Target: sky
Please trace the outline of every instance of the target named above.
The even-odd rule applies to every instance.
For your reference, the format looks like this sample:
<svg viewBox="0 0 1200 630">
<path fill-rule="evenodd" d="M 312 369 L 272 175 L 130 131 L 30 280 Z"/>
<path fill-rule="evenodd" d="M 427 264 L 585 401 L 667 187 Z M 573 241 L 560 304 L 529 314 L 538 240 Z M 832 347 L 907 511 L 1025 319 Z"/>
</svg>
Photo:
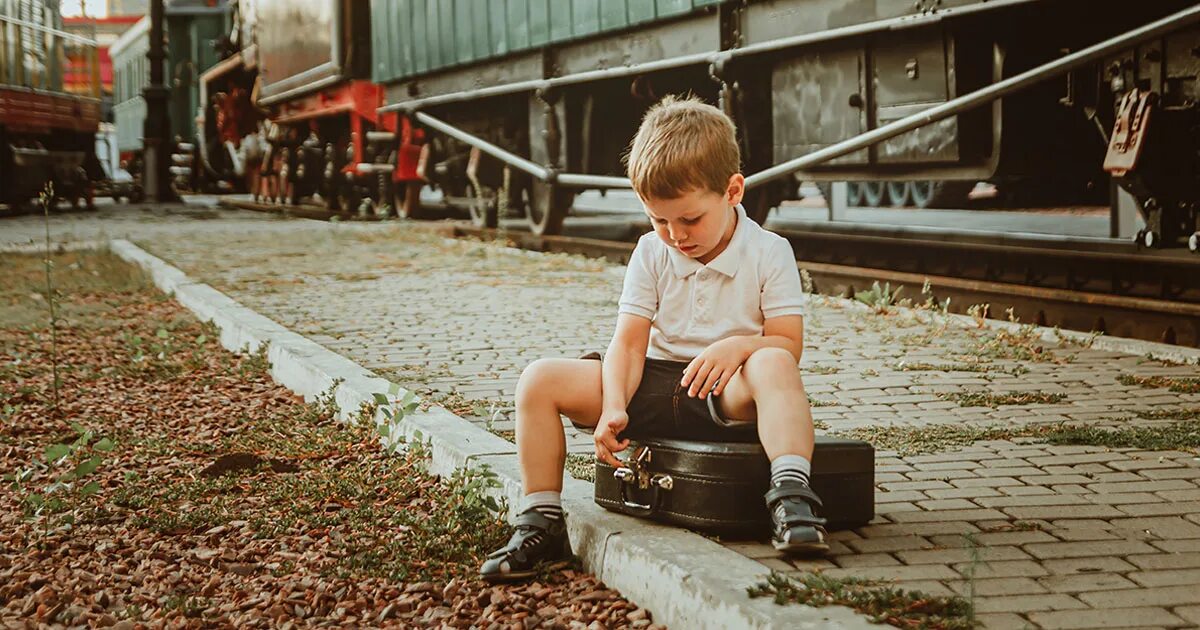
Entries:
<svg viewBox="0 0 1200 630">
<path fill-rule="evenodd" d="M 63 15 L 67 17 L 77 16 L 81 14 L 81 3 L 86 7 L 87 15 L 93 17 L 104 17 L 106 14 L 106 4 L 105 0 L 77 0 L 63 0 L 60 6 L 62 10 Z"/>
</svg>

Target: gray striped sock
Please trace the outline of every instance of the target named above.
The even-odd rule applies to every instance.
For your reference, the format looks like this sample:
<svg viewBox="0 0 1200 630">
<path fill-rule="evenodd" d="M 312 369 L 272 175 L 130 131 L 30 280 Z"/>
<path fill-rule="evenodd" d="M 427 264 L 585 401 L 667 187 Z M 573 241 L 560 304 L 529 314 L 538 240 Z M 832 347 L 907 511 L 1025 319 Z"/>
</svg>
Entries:
<svg viewBox="0 0 1200 630">
<path fill-rule="evenodd" d="M 779 485 L 785 481 L 796 481 L 808 486 L 811 469 L 811 465 L 808 459 L 799 454 L 785 454 L 777 457 L 771 461 L 771 485 Z"/>
<path fill-rule="evenodd" d="M 561 493 L 554 491 L 543 491 L 529 494 L 523 497 L 521 508 L 522 512 L 532 508 L 551 520 L 557 520 L 563 518 L 563 512 L 561 502 Z"/>
</svg>

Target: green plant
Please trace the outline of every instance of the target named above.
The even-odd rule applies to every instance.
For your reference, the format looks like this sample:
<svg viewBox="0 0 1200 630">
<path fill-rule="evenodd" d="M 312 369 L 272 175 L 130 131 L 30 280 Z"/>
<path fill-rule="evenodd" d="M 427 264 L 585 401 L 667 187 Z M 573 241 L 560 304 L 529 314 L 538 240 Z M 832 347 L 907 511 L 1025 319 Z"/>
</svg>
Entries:
<svg viewBox="0 0 1200 630">
<path fill-rule="evenodd" d="M 817 573 L 807 573 L 794 578 L 773 571 L 766 581 L 746 589 L 750 597 L 773 597 L 775 603 L 782 606 L 791 603 L 811 606 L 844 605 L 866 615 L 875 623 L 887 623 L 896 627 L 964 630 L 976 627 L 969 603 L 960 597 L 944 597 L 930 596 L 918 591 L 908 591 L 855 578 L 833 578 Z"/>
<path fill-rule="evenodd" d="M 26 514 L 35 517 L 48 513 L 60 513 L 71 508 L 70 500 L 81 500 L 99 492 L 102 486 L 94 480 L 88 480 L 102 464 L 104 454 L 111 452 L 115 447 L 115 443 L 107 437 L 96 439 L 94 432 L 74 421 L 71 425 L 76 435 L 73 441 L 52 444 L 44 449 L 41 460 L 35 460 L 30 467 L 5 475 L 5 479 L 12 482 L 13 489 L 18 492 L 27 491 L 22 499 Z M 55 479 L 39 491 L 28 491 L 26 487 L 39 472 Z"/>
<path fill-rule="evenodd" d="M 977 570 L 982 561 L 979 540 L 971 533 L 967 532 L 962 534 L 970 554 L 970 561 L 963 572 L 966 579 L 967 587 L 967 611 L 966 616 L 970 621 L 975 621 L 976 578 Z"/>
<path fill-rule="evenodd" d="M 854 295 L 856 300 L 873 308 L 876 313 L 885 313 L 889 311 L 891 307 L 896 305 L 903 287 L 899 286 L 893 291 L 889 282 L 881 286 L 878 281 L 874 281 L 871 289 L 859 292 Z"/>
<path fill-rule="evenodd" d="M 60 399 L 60 385 L 58 369 L 57 336 L 57 324 L 56 295 L 54 287 L 52 270 L 53 264 L 50 247 L 49 215 L 50 209 L 54 202 L 54 190 L 52 182 L 48 182 L 39 196 L 43 211 L 45 235 L 45 256 L 44 261 L 46 292 L 46 299 L 49 310 L 49 320 L 51 335 L 51 356 L 52 378 L 53 406 L 56 414 L 61 414 Z"/>
<path fill-rule="evenodd" d="M 398 384 L 391 383 L 387 393 L 373 393 L 373 398 L 383 419 L 377 423 L 377 430 L 381 438 L 383 448 L 389 454 L 395 454 L 405 442 L 399 427 L 400 423 L 419 408 L 420 402 L 415 394 L 411 391 L 407 391 L 403 396 L 398 398 L 401 389 Z M 422 432 L 417 428 L 413 433 L 419 442 L 424 439 Z"/>
</svg>

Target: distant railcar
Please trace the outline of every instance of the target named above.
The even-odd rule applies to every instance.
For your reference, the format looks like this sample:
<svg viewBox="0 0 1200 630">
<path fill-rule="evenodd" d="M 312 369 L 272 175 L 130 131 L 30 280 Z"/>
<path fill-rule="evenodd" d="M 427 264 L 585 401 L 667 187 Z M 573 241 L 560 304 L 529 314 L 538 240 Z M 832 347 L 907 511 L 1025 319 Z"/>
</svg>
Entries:
<svg viewBox="0 0 1200 630">
<path fill-rule="evenodd" d="M 201 99 L 201 75 L 230 54 L 227 42 L 232 22 L 232 5 L 226 0 L 165 0 L 164 15 L 167 44 L 164 75 L 168 91 L 168 116 L 173 150 L 171 172 L 175 187 L 185 190 L 203 190 L 219 186 L 223 174 L 198 168 L 196 157 L 198 143 L 197 112 Z M 150 20 L 148 15 L 128 29 L 110 48 L 114 74 L 114 122 L 117 128 L 118 148 L 135 179 L 140 182 L 146 107 L 143 92 L 149 81 L 149 42 Z"/>
<path fill-rule="evenodd" d="M 0 0 L 0 202 L 18 206 L 26 204 L 52 183 L 56 197 L 69 200 L 74 206 L 85 200 L 91 205 L 91 182 L 103 176 L 93 145 L 100 119 L 100 87 L 98 81 L 82 94 L 71 94 L 64 89 L 63 80 L 67 57 L 87 59 L 93 67 L 98 62 L 93 41 L 64 32 L 58 0 Z M 94 78 L 99 72 L 86 73 Z"/>
</svg>

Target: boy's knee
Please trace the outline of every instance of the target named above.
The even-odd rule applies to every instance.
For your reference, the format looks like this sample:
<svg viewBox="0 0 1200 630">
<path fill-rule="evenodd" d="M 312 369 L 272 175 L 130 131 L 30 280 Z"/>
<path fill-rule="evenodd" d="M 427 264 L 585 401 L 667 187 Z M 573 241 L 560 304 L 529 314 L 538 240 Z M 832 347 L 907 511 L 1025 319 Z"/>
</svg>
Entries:
<svg viewBox="0 0 1200 630">
<path fill-rule="evenodd" d="M 795 357 L 788 351 L 781 348 L 770 347 L 760 349 L 752 353 L 745 363 L 743 373 L 752 387 L 758 384 L 768 384 L 777 385 L 780 379 L 794 379 L 797 385 L 800 385 L 799 370 Z"/>
<path fill-rule="evenodd" d="M 535 360 L 525 368 L 519 378 L 516 390 L 517 403 L 520 403 L 529 396 L 535 396 L 541 400 L 547 400 L 549 393 L 555 391 L 554 382 L 559 372 L 554 369 L 554 360 L 544 358 Z"/>
</svg>

